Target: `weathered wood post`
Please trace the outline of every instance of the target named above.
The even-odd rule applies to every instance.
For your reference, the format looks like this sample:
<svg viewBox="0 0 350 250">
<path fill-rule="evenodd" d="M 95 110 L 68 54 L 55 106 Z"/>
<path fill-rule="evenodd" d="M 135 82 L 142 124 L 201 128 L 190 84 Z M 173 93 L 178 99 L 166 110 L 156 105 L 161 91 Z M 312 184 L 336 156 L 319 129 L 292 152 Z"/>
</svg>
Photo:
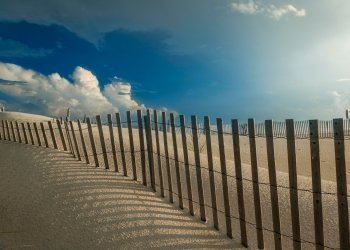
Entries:
<svg viewBox="0 0 350 250">
<path fill-rule="evenodd" d="M 48 121 L 49 128 L 51 137 L 53 143 L 54 149 L 58 149 L 56 138 L 54 131 L 53 126 L 51 121 Z M 32 135 L 31 136 L 32 138 Z"/>
<path fill-rule="evenodd" d="M 31 126 L 29 122 L 27 122 L 28 132 L 29 130 L 29 135 L 31 142 L 32 145 L 35 145 L 35 143 L 33 135 Z"/>
<path fill-rule="evenodd" d="M 23 135 L 24 135 L 25 143 L 26 144 L 28 144 L 28 139 L 25 128 L 25 124 L 23 123 L 21 123 Z"/>
<path fill-rule="evenodd" d="M 65 151 L 67 151 L 67 147 L 63 132 L 61 122 L 58 118 L 57 120 L 56 120 L 59 131 L 60 136 L 64 152 Z"/>
<path fill-rule="evenodd" d="M 97 115 L 96 118 L 96 120 L 98 128 L 100 140 L 102 151 L 103 157 L 104 159 L 105 169 L 109 169 L 109 164 L 106 149 L 104 136 L 102 126 L 101 119 L 100 115 Z"/>
<path fill-rule="evenodd" d="M 258 169 L 257 158 L 256 149 L 255 126 L 255 122 L 253 118 L 248 119 L 249 142 L 250 146 L 251 166 L 252 177 L 253 187 L 254 202 L 255 212 L 256 230 L 257 232 L 257 240 L 258 248 L 260 249 L 264 249 L 264 243 L 262 226 L 261 206 L 260 199 L 259 184 Z"/>
<path fill-rule="evenodd" d="M 315 237 L 316 249 L 319 250 L 324 249 L 324 241 L 323 224 L 323 220 L 321 186 L 321 175 L 320 166 L 319 143 L 318 120 L 309 120 L 310 136 L 310 141 L 311 159 L 312 181 L 313 198 L 314 214 Z"/>
<path fill-rule="evenodd" d="M 274 151 L 273 132 L 273 124 L 272 120 L 266 120 L 265 123 L 266 146 L 267 147 L 268 169 L 270 184 L 270 188 L 271 204 L 273 224 L 274 237 L 275 249 L 278 250 L 282 249 L 281 235 L 280 222 L 279 208 L 278 197 L 277 182 Z"/>
<path fill-rule="evenodd" d="M 225 211 L 226 227 L 226 232 L 228 237 L 231 238 L 233 237 L 232 231 L 231 218 L 231 213 L 229 197 L 228 186 L 227 169 L 226 164 L 225 151 L 224 144 L 223 129 L 222 120 L 221 118 L 217 118 L 217 125 L 219 148 L 220 156 L 221 174 L 222 180 L 223 194 Z"/>
<path fill-rule="evenodd" d="M 179 163 L 178 156 L 178 151 L 176 135 L 175 126 L 175 121 L 174 114 L 172 113 L 170 113 L 170 120 L 172 135 L 173 146 L 174 154 L 175 171 L 176 175 L 176 183 L 178 191 L 179 206 L 182 210 L 183 208 L 183 204 L 182 189 L 182 185 L 180 175 Z"/>
<path fill-rule="evenodd" d="M 11 130 L 14 143 L 15 142 L 17 141 L 16 138 L 14 128 L 13 121 L 10 122 L 11 128 Z"/>
<path fill-rule="evenodd" d="M 46 134 L 46 132 L 44 127 L 44 123 L 42 121 L 40 124 L 43 135 L 44 140 L 46 148 L 50 147 L 49 146 Z M 27 141 L 27 136 L 24 130 L 24 133 L 26 143 L 27 145 L 28 139 Z M 24 125 L 22 122 L 23 129 L 24 129 Z"/>
<path fill-rule="evenodd" d="M 81 123 L 79 119 L 78 121 L 78 127 L 80 135 L 82 145 L 84 154 L 85 160 L 87 164 L 90 164 L 89 155 L 88 155 L 85 141 L 83 133 Z"/>
<path fill-rule="evenodd" d="M 158 168 L 159 180 L 160 185 L 161 197 L 164 197 L 164 187 L 163 180 L 162 165 L 160 148 L 159 137 L 158 119 L 158 114 L 156 110 L 154 110 L 154 116 L 153 114 L 154 120 L 154 125 L 156 141 L 157 155 Z"/>
<path fill-rule="evenodd" d="M 344 137 L 343 119 L 333 119 L 334 137 L 335 158 L 336 166 L 337 188 L 338 210 L 339 231 L 340 247 L 341 250 L 350 249 L 349 234 L 349 223 L 347 187 L 346 170 L 345 152 Z"/>
<path fill-rule="evenodd" d="M 68 122 L 66 121 L 64 122 L 67 138 L 70 151 L 72 154 L 75 159 L 76 157 L 73 147 L 71 138 L 68 126 Z"/>
<path fill-rule="evenodd" d="M 112 150 L 113 160 L 114 164 L 115 172 L 117 172 L 119 171 L 118 166 L 118 162 L 116 152 L 115 142 L 114 137 L 113 125 L 112 118 L 111 114 L 107 114 L 107 118 L 108 122 L 109 130 L 110 137 Z"/>
<path fill-rule="evenodd" d="M 132 123 L 131 116 L 131 112 L 129 111 L 127 111 L 127 121 L 129 137 L 130 144 L 130 148 L 132 164 L 133 176 L 133 180 L 137 180 L 136 162 L 135 155 L 134 143 L 133 134 Z"/>
<path fill-rule="evenodd" d="M 6 128 L 9 142 L 10 140 L 11 142 L 11 138 L 10 133 L 8 120 L 6 120 Z"/>
<path fill-rule="evenodd" d="M 139 135 L 140 144 L 141 160 L 142 181 L 142 182 L 144 186 L 147 186 L 146 169 L 145 149 L 144 140 L 142 120 L 142 112 L 141 110 L 137 110 L 138 125 Z"/>
<path fill-rule="evenodd" d="M 244 200 L 242 176 L 241 157 L 239 131 L 239 125 L 238 120 L 235 119 L 231 121 L 232 137 L 233 142 L 234 160 L 236 179 L 237 196 L 238 202 L 239 216 L 240 222 L 241 238 L 241 242 L 246 248 L 248 245 L 247 239 L 246 224 L 245 211 Z"/>
<path fill-rule="evenodd" d="M 288 155 L 288 162 L 289 178 L 290 194 L 291 216 L 293 236 L 293 250 L 301 250 L 300 235 L 300 222 L 299 215 L 298 192 L 296 160 L 295 138 L 294 123 L 293 119 L 287 119 L 286 122 L 287 147 Z"/>
<path fill-rule="evenodd" d="M 151 186 L 154 192 L 155 190 L 156 192 L 155 181 L 154 162 L 153 153 L 153 146 L 151 130 L 151 124 L 150 120 L 149 109 L 146 116 L 144 116 L 144 120 L 146 137 L 147 150 L 149 166 L 149 170 Z"/>
<path fill-rule="evenodd" d="M 193 143 L 195 160 L 196 170 L 197 184 L 199 200 L 200 212 L 200 216 L 202 221 L 206 221 L 206 213 L 205 208 L 204 193 L 202 179 L 201 167 L 200 158 L 198 135 L 197 117 L 195 116 L 191 116 L 192 134 Z"/>
<path fill-rule="evenodd" d="M 99 167 L 99 161 L 97 155 L 96 147 L 94 138 L 92 129 L 91 122 L 89 117 L 87 117 L 86 120 L 88 128 L 88 130 L 90 141 L 91 146 L 94 159 L 95 165 L 97 167 Z"/>
<path fill-rule="evenodd" d="M 173 203 L 172 178 L 170 167 L 170 163 L 168 149 L 167 131 L 168 131 L 167 127 L 166 114 L 165 112 L 162 112 L 162 121 L 163 133 L 163 137 L 165 156 L 166 161 L 167 177 L 168 182 L 169 198 L 170 202 Z"/>
<path fill-rule="evenodd" d="M 192 187 L 190 171 L 189 164 L 188 150 L 186 134 L 186 130 L 185 119 L 184 115 L 180 115 L 180 123 L 182 139 L 183 150 L 185 169 L 186 181 L 187 187 L 187 191 L 189 207 L 189 211 L 191 215 L 194 215 L 193 201 L 192 192 Z"/>
<path fill-rule="evenodd" d="M 69 121 L 69 122 L 72 133 L 73 140 L 75 148 L 76 155 L 78 156 L 78 160 L 81 161 L 81 157 L 79 148 L 77 140 L 75 133 L 75 132 L 72 120 Z"/>
<path fill-rule="evenodd" d="M 41 140 L 39 134 L 38 128 L 36 122 L 32 123 L 34 124 L 34 130 L 36 135 L 37 141 L 39 146 L 42 146 Z"/>
<path fill-rule="evenodd" d="M 5 124 L 3 120 L 2 121 L 2 126 L 3 136 L 4 140 L 8 140 L 7 139 L 5 131 Z"/>
<path fill-rule="evenodd" d="M 118 113 L 116 113 L 116 121 L 118 129 L 119 141 L 120 149 L 121 153 L 122 161 L 124 176 L 126 176 L 128 175 L 127 170 L 125 154 L 124 144 L 123 140 L 122 127 L 121 123 L 120 114 Z"/>
</svg>

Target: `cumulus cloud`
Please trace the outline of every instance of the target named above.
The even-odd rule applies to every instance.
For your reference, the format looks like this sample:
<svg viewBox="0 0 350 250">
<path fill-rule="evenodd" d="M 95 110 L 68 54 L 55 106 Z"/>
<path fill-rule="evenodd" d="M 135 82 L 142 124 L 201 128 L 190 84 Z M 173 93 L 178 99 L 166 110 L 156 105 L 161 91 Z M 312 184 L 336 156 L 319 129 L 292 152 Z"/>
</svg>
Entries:
<svg viewBox="0 0 350 250">
<path fill-rule="evenodd" d="M 336 82 L 350 82 L 350 78 L 339 78 L 341 79 L 337 79 Z"/>
<path fill-rule="evenodd" d="M 265 5 L 259 1 L 249 0 L 250 1 L 245 1 L 233 2 L 231 5 L 234 11 L 241 12 L 239 13 L 252 15 L 255 14 L 263 14 L 272 18 L 276 20 L 278 20 L 282 17 L 289 14 L 293 15 L 297 17 L 302 17 L 306 16 L 306 10 L 304 9 L 298 9 L 294 6 L 290 4 L 279 7 L 276 6 L 272 4 L 270 5 Z"/>
<path fill-rule="evenodd" d="M 134 109 L 145 109 L 144 105 L 137 103 L 131 96 L 131 85 L 122 81 L 109 83 L 101 90 L 96 76 L 90 71 L 78 66 L 74 71 L 72 75 L 72 82 L 62 77 L 57 72 L 46 76 L 32 70 L 26 69 L 14 64 L 0 63 L 0 92 L 8 98 L 14 99 L 16 101 L 11 103 L 12 109 L 41 112 L 40 113 L 52 116 L 61 116 L 65 114 L 67 108 L 71 108 L 73 115 L 80 117 L 86 114 L 90 116 Z"/>
</svg>

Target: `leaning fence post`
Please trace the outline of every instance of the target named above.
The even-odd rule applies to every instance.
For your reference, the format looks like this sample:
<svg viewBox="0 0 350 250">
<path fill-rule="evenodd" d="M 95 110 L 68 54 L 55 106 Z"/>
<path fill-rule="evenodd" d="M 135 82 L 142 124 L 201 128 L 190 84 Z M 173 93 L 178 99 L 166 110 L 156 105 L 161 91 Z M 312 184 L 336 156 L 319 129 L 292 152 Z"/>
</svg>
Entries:
<svg viewBox="0 0 350 250">
<path fill-rule="evenodd" d="M 13 139 L 13 141 L 16 142 L 17 141 L 16 138 L 13 124 L 13 121 L 10 122 L 11 128 Z"/>
<path fill-rule="evenodd" d="M 242 244 L 246 247 L 248 246 L 247 238 L 246 225 L 245 211 L 244 200 L 242 176 L 241 157 L 240 146 L 239 131 L 239 127 L 238 120 L 235 119 L 231 121 L 233 146 L 234 154 L 234 161 L 236 177 L 237 196 L 238 202 L 239 216 L 240 222 L 241 236 L 241 240 Z"/>
<path fill-rule="evenodd" d="M 38 125 L 34 122 L 33 122 L 35 134 L 36 134 L 37 141 L 39 146 L 43 145 L 41 143 L 41 142 L 37 126 Z M 17 124 L 16 125 L 17 127 Z"/>
<path fill-rule="evenodd" d="M 227 173 L 226 162 L 224 144 L 223 129 L 222 120 L 221 118 L 217 118 L 217 128 L 220 156 L 221 173 L 222 181 L 223 193 L 225 212 L 226 226 L 227 236 L 230 238 L 234 237 L 233 236 L 232 232 L 231 219 L 231 212 L 229 198 Z"/>
<path fill-rule="evenodd" d="M 35 145 L 35 141 L 34 140 L 31 126 L 29 122 L 27 122 L 28 132 L 29 130 L 29 135 L 31 142 L 32 145 Z"/>
<path fill-rule="evenodd" d="M 47 148 L 49 147 L 47 138 L 44 126 L 45 125 L 41 122 L 40 124 L 43 135 L 44 140 L 46 148 Z M 24 134 L 26 143 L 27 143 L 27 137 L 25 132 L 24 130 Z M 23 127 L 24 129 L 24 126 Z"/>
<path fill-rule="evenodd" d="M 11 138 L 10 133 L 8 120 L 6 120 L 6 126 L 8 138 L 9 141 L 11 141 Z"/>
<path fill-rule="evenodd" d="M 187 191 L 189 207 L 189 211 L 191 215 L 194 215 L 193 201 L 192 192 L 192 188 L 191 177 L 190 173 L 189 162 L 188 151 L 186 134 L 185 119 L 184 115 L 180 115 L 180 122 L 182 138 L 183 151 L 185 168 L 186 180 L 187 187 Z"/>
<path fill-rule="evenodd" d="M 107 114 L 107 118 L 108 122 L 109 130 L 110 137 L 112 150 L 113 159 L 115 170 L 115 172 L 117 172 L 119 171 L 118 166 L 118 162 L 116 152 L 115 142 L 114 137 L 113 125 L 112 118 L 111 114 Z"/>
<path fill-rule="evenodd" d="M 264 249 L 264 243 L 262 226 L 261 205 L 260 201 L 259 182 L 258 171 L 257 158 L 256 149 L 255 126 L 255 122 L 253 118 L 248 119 L 249 142 L 250 146 L 251 166 L 252 177 L 253 187 L 254 205 L 255 209 L 255 216 L 256 224 L 257 238 L 258 248 L 260 249 Z"/>
<path fill-rule="evenodd" d="M 116 121 L 118 129 L 119 141 L 120 149 L 121 153 L 122 161 L 124 176 L 127 176 L 128 173 L 127 172 L 126 161 L 125 156 L 125 152 L 123 138 L 121 122 L 120 115 L 119 113 L 116 113 Z"/>
<path fill-rule="evenodd" d="M 109 169 L 109 164 L 106 149 L 104 136 L 102 126 L 101 119 L 100 115 L 97 115 L 96 118 L 96 120 L 98 128 L 100 140 L 102 151 L 103 157 L 104 159 L 105 169 Z"/>
<path fill-rule="evenodd" d="M 269 178 L 270 182 L 270 190 L 271 204 L 273 224 L 274 237 L 275 249 L 282 249 L 281 236 L 280 221 L 279 208 L 278 199 L 277 180 L 276 175 L 275 158 L 274 153 L 273 130 L 273 124 L 272 120 L 266 120 L 265 123 L 266 146 L 267 147 L 268 169 Z"/>
<path fill-rule="evenodd" d="M 148 111 L 146 116 L 144 116 L 144 120 L 146 137 L 147 150 L 149 163 L 149 170 L 151 186 L 154 191 L 156 191 L 155 184 L 155 179 L 154 166 L 153 149 L 153 145 L 151 137 L 151 125 L 150 120 L 149 111 Z"/>
<path fill-rule="evenodd" d="M 161 192 L 161 196 L 164 197 L 164 189 L 163 180 L 162 165 L 160 148 L 159 137 L 158 119 L 158 114 L 156 110 L 154 110 L 154 125 L 156 141 L 157 155 L 158 168 L 159 178 L 160 188 Z"/>
<path fill-rule="evenodd" d="M 324 249 L 324 241 L 323 224 L 323 220 L 321 186 L 321 175 L 320 166 L 319 143 L 318 120 L 309 120 L 310 136 L 311 161 L 312 179 L 313 201 L 314 211 L 314 215 L 315 237 L 316 249 L 319 250 Z"/>
<path fill-rule="evenodd" d="M 73 148 L 73 147 L 71 138 L 69 130 L 67 121 L 64 121 L 65 128 L 67 137 L 68 143 L 70 150 L 70 151 L 75 159 L 76 156 Z"/>
<path fill-rule="evenodd" d="M 86 118 L 86 119 L 88 130 L 90 141 L 91 146 L 94 159 L 94 160 L 96 167 L 99 167 L 99 161 L 97 156 L 96 145 L 95 147 L 95 142 L 92 130 L 91 122 L 89 117 Z"/>
<path fill-rule="evenodd" d="M 61 121 L 58 119 L 56 120 L 60 136 L 62 144 L 64 151 L 67 151 L 67 147 L 64 136 L 62 128 Z"/>
<path fill-rule="evenodd" d="M 80 120 L 78 120 L 78 127 L 81 139 L 81 141 L 82 145 L 85 158 L 86 163 L 89 164 L 90 164 L 89 156 L 88 155 L 85 141 L 82 129 Z"/>
<path fill-rule="evenodd" d="M 197 183 L 199 200 L 200 210 L 200 216 L 202 221 L 205 221 L 206 219 L 205 203 L 204 198 L 204 193 L 202 179 L 201 167 L 200 158 L 199 146 L 198 137 L 198 133 L 197 120 L 196 116 L 191 116 L 192 131 L 193 141 L 194 153 L 195 159 L 196 171 Z"/>
<path fill-rule="evenodd" d="M 127 111 L 127 121 L 129 137 L 130 144 L 130 148 L 132 164 L 133 176 L 133 180 L 137 180 L 136 162 L 135 155 L 134 143 L 133 136 L 132 122 L 131 117 L 131 112 L 129 111 Z"/>
<path fill-rule="evenodd" d="M 26 132 L 24 123 L 21 123 L 23 134 L 24 134 L 25 144 L 28 144 L 28 138 Z"/>
<path fill-rule="evenodd" d="M 142 112 L 141 110 L 137 110 L 138 125 L 139 135 L 140 144 L 141 160 L 142 181 L 144 186 L 148 185 L 147 184 L 146 171 L 145 152 L 144 138 L 143 133 L 142 116 Z"/>
<path fill-rule="evenodd" d="M 169 199 L 172 204 L 173 202 L 173 198 L 172 183 L 172 179 L 170 167 L 170 163 L 168 149 L 167 133 L 168 129 L 167 128 L 166 113 L 164 112 L 162 112 L 162 117 L 163 135 L 164 147 L 166 163 L 167 174 L 169 195 Z"/>
<path fill-rule="evenodd" d="M 75 132 L 72 120 L 70 120 L 69 123 L 71 128 L 73 139 L 74 144 L 76 151 L 77 157 L 78 155 L 78 160 L 81 161 L 81 157 L 79 148 L 75 133 Z"/>
<path fill-rule="evenodd" d="M 293 119 L 287 119 L 286 122 L 287 147 L 288 155 L 289 182 L 290 190 L 290 194 L 291 216 L 293 236 L 293 250 L 301 250 L 300 235 L 300 226 L 299 213 L 298 196 L 298 192 L 297 187 L 298 189 L 297 178 L 296 157 L 295 138 L 294 123 Z"/>
<path fill-rule="evenodd" d="M 51 137 L 53 142 L 54 149 L 58 149 L 56 138 L 53 128 L 52 122 L 50 121 L 48 121 L 49 128 Z M 32 135 L 31 136 L 32 138 Z"/>
<path fill-rule="evenodd" d="M 15 124 L 18 136 L 18 139 L 19 143 L 22 143 L 22 138 L 21 137 L 19 125 L 17 121 L 16 120 Z"/>
<path fill-rule="evenodd" d="M 4 121 L 2 119 L 2 124 L 3 136 L 4 140 L 6 140 L 5 127 Z"/>
<path fill-rule="evenodd" d="M 176 179 L 178 191 L 179 206 L 182 210 L 183 208 L 183 204 L 182 189 L 182 185 L 180 175 L 179 163 L 178 156 L 178 152 L 176 135 L 175 126 L 175 121 L 174 114 L 172 113 L 170 113 L 170 120 L 172 135 L 173 144 L 174 156 L 175 167 L 176 175 Z"/>
<path fill-rule="evenodd" d="M 207 154 L 208 166 L 209 175 L 210 187 L 211 194 L 212 208 L 213 220 L 214 226 L 218 231 L 219 229 L 218 215 L 217 206 L 216 190 L 215 183 L 215 179 L 213 163 L 212 147 L 211 136 L 210 120 L 208 116 L 204 116 L 204 129 L 206 137 Z"/>
<path fill-rule="evenodd" d="M 343 119 L 333 119 L 334 138 L 335 158 L 336 166 L 337 188 L 338 210 L 339 230 L 340 248 L 341 250 L 350 249 L 349 234 L 349 223 L 347 187 L 346 171 L 345 152 L 344 138 Z"/>
</svg>

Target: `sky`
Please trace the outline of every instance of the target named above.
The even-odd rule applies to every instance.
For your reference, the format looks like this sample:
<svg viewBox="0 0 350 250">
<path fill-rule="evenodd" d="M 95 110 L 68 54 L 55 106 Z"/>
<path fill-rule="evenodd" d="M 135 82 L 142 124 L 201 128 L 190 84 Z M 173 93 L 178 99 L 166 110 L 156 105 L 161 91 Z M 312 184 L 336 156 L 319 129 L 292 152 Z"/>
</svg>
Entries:
<svg viewBox="0 0 350 250">
<path fill-rule="evenodd" d="M 346 0 L 312 0 L 306 1 L 260 0 L 179 0 L 175 1 L 165 0 L 78 0 L 64 1 L 42 0 L 0 0 L 0 104 L 8 110 L 27 112 L 53 116 L 63 116 L 69 107 L 76 117 L 148 108 L 188 115 L 220 117 L 227 121 L 232 118 L 243 120 L 253 117 L 259 120 L 269 119 L 280 120 L 291 118 L 298 120 L 307 119 L 328 119 L 345 116 L 345 109 L 350 108 L 350 2 Z"/>
</svg>

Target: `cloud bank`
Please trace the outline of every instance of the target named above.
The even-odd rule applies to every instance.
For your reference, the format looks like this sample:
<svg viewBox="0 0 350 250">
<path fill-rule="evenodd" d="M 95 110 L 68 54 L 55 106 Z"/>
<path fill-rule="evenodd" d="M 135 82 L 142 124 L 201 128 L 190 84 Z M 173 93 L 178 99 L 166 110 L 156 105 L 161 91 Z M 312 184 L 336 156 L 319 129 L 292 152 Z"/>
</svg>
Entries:
<svg viewBox="0 0 350 250">
<path fill-rule="evenodd" d="M 136 102 L 132 97 L 130 84 L 123 82 L 118 79 L 104 86 L 101 91 L 98 80 L 94 74 L 88 70 L 78 66 L 74 71 L 72 75 L 72 82 L 62 77 L 57 73 L 53 73 L 47 76 L 29 69 L 25 69 L 17 65 L 0 62 L 0 103 L 9 103 L 8 109 L 26 111 L 28 112 L 33 111 L 52 116 L 63 116 L 69 107 L 72 111 L 72 116 L 81 117 L 85 115 L 92 116 L 98 114 L 103 114 L 121 111 L 139 109 L 144 109 L 145 106 Z M 12 101 L 5 101 L 7 99 Z"/>
<path fill-rule="evenodd" d="M 302 17 L 306 16 L 306 10 L 304 9 L 298 9 L 292 5 L 290 4 L 279 7 L 276 6 L 272 4 L 270 5 L 265 5 L 257 1 L 251 0 L 247 1 L 245 1 L 233 2 L 231 5 L 234 11 L 239 12 L 243 14 L 247 14 L 251 15 L 258 14 L 262 14 L 268 16 L 273 19 L 278 20 L 284 16 L 288 15 L 289 14 L 298 17 Z"/>
</svg>

